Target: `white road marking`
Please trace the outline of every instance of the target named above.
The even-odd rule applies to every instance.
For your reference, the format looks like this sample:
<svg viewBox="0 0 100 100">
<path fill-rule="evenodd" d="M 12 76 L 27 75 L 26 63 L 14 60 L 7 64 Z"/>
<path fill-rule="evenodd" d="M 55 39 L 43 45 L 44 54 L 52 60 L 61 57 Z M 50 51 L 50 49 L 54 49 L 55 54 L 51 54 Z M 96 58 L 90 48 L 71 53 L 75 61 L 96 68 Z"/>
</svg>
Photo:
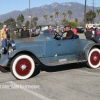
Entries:
<svg viewBox="0 0 100 100">
<path fill-rule="evenodd" d="M 74 70 L 76 71 L 86 73 L 92 75 L 100 76 L 100 74 L 95 73 L 86 71 L 80 70 Z"/>
<path fill-rule="evenodd" d="M 40 94 L 26 88 L 19 88 L 29 93 L 38 97 L 43 100 L 50 100 L 50 99 Z M 9 83 L 11 85 L 19 85 L 15 83 L 16 82 L 10 81 L 5 83 Z"/>
</svg>

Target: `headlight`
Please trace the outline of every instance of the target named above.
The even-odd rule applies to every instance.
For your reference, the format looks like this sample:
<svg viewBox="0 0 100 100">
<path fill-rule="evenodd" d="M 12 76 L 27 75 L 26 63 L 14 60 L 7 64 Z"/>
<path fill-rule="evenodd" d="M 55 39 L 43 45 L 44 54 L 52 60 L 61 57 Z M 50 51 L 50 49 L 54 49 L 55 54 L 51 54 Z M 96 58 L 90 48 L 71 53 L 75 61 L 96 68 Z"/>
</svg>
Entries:
<svg viewBox="0 0 100 100">
<path fill-rule="evenodd" d="M 15 40 L 10 40 L 8 44 L 9 46 L 8 52 L 10 53 L 16 50 L 16 45 L 14 41 Z"/>
<path fill-rule="evenodd" d="M 2 48 L 1 50 L 3 54 L 6 54 L 7 52 L 7 48 L 3 47 Z"/>
<path fill-rule="evenodd" d="M 8 53 L 9 52 L 10 53 L 14 51 L 13 48 L 9 47 Z"/>
</svg>

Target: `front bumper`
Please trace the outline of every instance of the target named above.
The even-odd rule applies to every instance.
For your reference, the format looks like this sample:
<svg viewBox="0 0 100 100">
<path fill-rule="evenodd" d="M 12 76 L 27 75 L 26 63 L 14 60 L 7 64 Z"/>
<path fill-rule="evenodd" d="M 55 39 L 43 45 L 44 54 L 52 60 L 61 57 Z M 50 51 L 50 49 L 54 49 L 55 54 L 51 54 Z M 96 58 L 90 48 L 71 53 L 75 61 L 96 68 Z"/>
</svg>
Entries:
<svg viewBox="0 0 100 100">
<path fill-rule="evenodd" d="M 9 61 L 9 59 L 0 59 L 0 66 L 5 66 L 6 67 Z"/>
<path fill-rule="evenodd" d="M 0 49 L 0 66 L 5 66 L 6 67 L 9 61 L 8 54 L 2 54 L 2 51 Z"/>
</svg>

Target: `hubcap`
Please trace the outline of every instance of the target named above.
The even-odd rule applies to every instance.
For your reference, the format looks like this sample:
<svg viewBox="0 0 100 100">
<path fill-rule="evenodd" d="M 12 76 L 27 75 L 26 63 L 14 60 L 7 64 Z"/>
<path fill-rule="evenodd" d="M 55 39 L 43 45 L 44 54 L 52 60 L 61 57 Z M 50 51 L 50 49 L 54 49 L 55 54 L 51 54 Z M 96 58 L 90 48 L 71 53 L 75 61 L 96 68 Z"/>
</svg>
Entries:
<svg viewBox="0 0 100 100">
<path fill-rule="evenodd" d="M 27 59 L 21 59 L 17 62 L 16 66 L 16 70 L 17 74 L 21 75 L 19 76 L 24 76 L 28 75 L 32 67 L 31 68 L 31 64 L 29 60 Z"/>
<path fill-rule="evenodd" d="M 26 65 L 22 65 L 21 67 L 22 71 L 26 70 L 27 66 Z"/>
<path fill-rule="evenodd" d="M 99 52 L 95 51 L 91 54 L 90 58 L 91 64 L 94 65 L 98 65 L 100 61 L 100 56 Z"/>
</svg>

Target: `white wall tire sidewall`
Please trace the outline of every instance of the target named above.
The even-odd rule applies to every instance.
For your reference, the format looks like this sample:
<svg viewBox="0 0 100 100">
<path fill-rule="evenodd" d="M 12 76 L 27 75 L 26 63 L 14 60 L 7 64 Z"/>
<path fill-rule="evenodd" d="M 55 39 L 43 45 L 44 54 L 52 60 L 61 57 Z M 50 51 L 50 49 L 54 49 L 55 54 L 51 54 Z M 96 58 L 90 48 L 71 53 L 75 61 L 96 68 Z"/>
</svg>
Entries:
<svg viewBox="0 0 100 100">
<path fill-rule="evenodd" d="M 17 79 L 27 79 L 31 77 L 34 72 L 35 68 L 35 64 L 34 61 L 30 56 L 26 55 L 21 55 L 17 57 L 14 61 L 12 65 L 12 71 L 14 75 Z M 20 76 L 16 71 L 16 64 L 17 64 L 19 60 L 24 59 L 22 58 L 28 59 L 30 61 L 31 65 L 31 70 L 28 75 L 24 76 Z"/>
<path fill-rule="evenodd" d="M 100 50 L 96 48 L 95 48 L 91 50 L 88 57 L 88 63 L 91 68 L 96 68 L 100 67 L 100 60 L 99 63 L 96 65 L 91 64 L 90 58 L 92 53 L 95 51 L 99 52 L 100 55 Z"/>
</svg>

